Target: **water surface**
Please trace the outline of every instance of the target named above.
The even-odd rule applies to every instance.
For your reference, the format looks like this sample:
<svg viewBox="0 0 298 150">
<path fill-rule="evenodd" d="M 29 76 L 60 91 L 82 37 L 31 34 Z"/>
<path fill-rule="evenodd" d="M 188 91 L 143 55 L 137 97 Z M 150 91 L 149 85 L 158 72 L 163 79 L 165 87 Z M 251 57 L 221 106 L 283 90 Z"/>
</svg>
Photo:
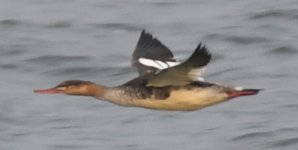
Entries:
<svg viewBox="0 0 298 150">
<path fill-rule="evenodd" d="M 298 21 L 298 2 L 294 0 L 287 0 L 275 2 L 269 0 L 235 1 L 224 0 L 196 1 L 135 1 L 131 0 L 117 1 L 92 0 L 88 1 L 77 0 L 45 1 L 32 0 L 20 1 L 2 0 L 0 4 L 0 118 L 0 150 L 36 149 L 43 150 L 116 149 L 130 150 L 183 149 L 195 150 L 266 149 L 298 149 L 298 111 L 297 91 Z M 218 105 L 197 111 L 183 112 L 156 111 L 139 108 L 126 108 L 89 98 L 58 95 L 40 95 L 32 93 L 33 89 L 53 86 L 64 80 L 75 79 L 87 80 L 112 86 L 123 83 L 137 75 L 136 69 L 130 67 L 130 59 L 140 33 L 144 28 L 151 32 L 170 48 L 180 60 L 187 58 L 201 40 L 210 50 L 214 56 L 205 73 L 205 78 L 210 81 L 256 88 L 264 88 L 265 91 L 256 96 L 240 98 Z"/>
</svg>

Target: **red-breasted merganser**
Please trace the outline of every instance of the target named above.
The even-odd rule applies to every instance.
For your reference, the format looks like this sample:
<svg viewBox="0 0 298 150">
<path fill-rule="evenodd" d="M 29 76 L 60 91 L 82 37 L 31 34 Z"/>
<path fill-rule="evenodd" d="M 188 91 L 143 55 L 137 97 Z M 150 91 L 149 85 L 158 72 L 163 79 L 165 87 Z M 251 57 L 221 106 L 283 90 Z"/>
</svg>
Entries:
<svg viewBox="0 0 298 150">
<path fill-rule="evenodd" d="M 138 70 L 140 76 L 122 85 L 114 87 L 103 86 L 89 81 L 73 80 L 65 81 L 54 87 L 49 89 L 35 90 L 36 93 L 52 94 L 61 93 L 70 95 L 89 96 L 102 100 L 108 101 L 123 106 L 131 106 L 162 110 L 195 110 L 229 100 L 240 96 L 255 95 L 262 89 L 245 89 L 241 87 L 228 86 L 207 82 L 202 79 L 201 74 L 204 67 L 209 63 L 211 56 L 206 47 L 200 43 L 197 47 L 192 55 L 185 61 L 180 63 L 175 60 L 171 51 L 157 39 L 155 38 L 149 33 L 143 30 L 141 34 L 133 55 L 132 63 Z"/>
</svg>

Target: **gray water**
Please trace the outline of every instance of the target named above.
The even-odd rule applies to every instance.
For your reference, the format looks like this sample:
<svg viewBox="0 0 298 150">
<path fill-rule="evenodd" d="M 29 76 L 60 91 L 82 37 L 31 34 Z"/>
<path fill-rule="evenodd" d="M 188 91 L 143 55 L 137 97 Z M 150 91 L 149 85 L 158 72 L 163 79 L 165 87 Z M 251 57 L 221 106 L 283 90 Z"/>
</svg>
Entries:
<svg viewBox="0 0 298 150">
<path fill-rule="evenodd" d="M 291 150 L 298 149 L 298 109 L 297 90 L 298 22 L 298 0 L 252 0 L 248 1 L 232 0 L 190 0 L 182 1 L 160 0 L 150 1 L 126 0 L 122 1 L 96 0 L 14 0 L 0 0 L 0 150 L 79 150 L 84 149 L 93 150 L 97 149 L 114 150 L 156 150 L 160 149 L 187 150 L 229 150 L 233 149 L 258 150 L 266 149 L 271 150 Z M 60 95 L 43 95 L 33 93 L 33 89 L 52 87 L 64 80 L 75 79 L 87 80 L 111 86 L 120 84 L 137 76 L 136 70 L 130 66 L 130 59 L 142 29 L 146 29 L 157 37 L 175 53 L 176 58 L 182 60 L 188 57 L 201 40 L 213 54 L 213 58 L 204 75 L 207 81 L 265 89 L 260 95 L 234 99 L 225 103 L 200 110 L 188 112 L 158 111 L 136 108 L 121 107 L 91 98 Z"/>
</svg>

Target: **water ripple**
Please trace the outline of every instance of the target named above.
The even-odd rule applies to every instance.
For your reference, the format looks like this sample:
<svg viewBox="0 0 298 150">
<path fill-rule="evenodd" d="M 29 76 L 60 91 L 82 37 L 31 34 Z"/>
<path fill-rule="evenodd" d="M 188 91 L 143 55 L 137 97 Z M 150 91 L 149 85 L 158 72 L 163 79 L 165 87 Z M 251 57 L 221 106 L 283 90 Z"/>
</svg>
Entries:
<svg viewBox="0 0 298 150">
<path fill-rule="evenodd" d="M 33 58 L 27 59 L 25 61 L 30 63 L 37 64 L 46 65 L 44 66 L 53 65 L 60 65 L 64 63 L 68 63 L 82 61 L 86 61 L 92 59 L 86 56 L 64 56 L 52 55 L 48 55 L 46 56 L 41 56 Z"/>
<path fill-rule="evenodd" d="M 0 27 L 7 28 L 18 27 L 41 28 L 64 28 L 62 29 L 68 28 L 74 26 L 73 22 L 68 20 L 62 20 L 54 21 L 47 23 L 42 23 L 30 21 L 25 21 L 13 19 L 6 19 L 4 20 L 0 20 Z"/>
<path fill-rule="evenodd" d="M 44 27 L 49 28 L 68 28 L 73 26 L 73 23 L 70 21 L 55 21 L 57 22 L 50 23 L 46 25 L 44 25 Z"/>
<path fill-rule="evenodd" d="M 282 47 L 278 47 L 270 50 L 266 52 L 265 53 L 265 54 L 280 55 L 290 55 L 297 54 L 298 52 L 298 50 L 292 47 L 288 46 L 280 46 Z"/>
<path fill-rule="evenodd" d="M 0 20 L 0 27 L 8 28 L 23 27 L 28 27 L 32 28 L 33 27 L 38 27 L 36 26 L 38 25 L 33 22 L 20 20 L 14 19 L 3 19 L 5 20 Z"/>
<path fill-rule="evenodd" d="M 19 68 L 19 66 L 14 64 L 2 64 L 1 63 L 0 68 L 5 69 L 15 69 Z"/>
<path fill-rule="evenodd" d="M 283 18 L 296 19 L 298 16 L 298 11 L 297 9 L 287 10 L 278 9 L 274 10 L 268 10 L 256 13 L 250 16 L 249 19 L 254 20 L 262 19 L 267 18 Z"/>
<path fill-rule="evenodd" d="M 205 37 L 208 39 L 217 39 L 226 41 L 231 42 L 233 42 L 239 44 L 250 44 L 261 43 L 268 42 L 271 40 L 269 39 L 264 37 L 252 36 L 244 36 L 234 35 L 218 34 L 210 34 Z"/>
<path fill-rule="evenodd" d="M 85 149 L 89 146 L 85 146 L 80 144 L 53 144 L 55 145 L 50 145 L 49 148 L 52 149 L 62 149 L 67 150 L 67 149 L 71 150 L 78 149 Z"/>
<path fill-rule="evenodd" d="M 254 138 L 270 137 L 274 135 L 273 134 L 272 132 L 249 132 L 251 133 L 246 133 L 235 137 L 231 139 L 233 140 L 232 141 L 244 140 Z"/>
<path fill-rule="evenodd" d="M 7 26 L 11 27 L 12 26 L 16 26 L 22 24 L 20 21 L 12 19 L 8 19 L 4 20 L 0 20 L 0 26 L 6 26 L 9 27 Z"/>
<path fill-rule="evenodd" d="M 68 68 L 63 68 L 47 71 L 44 72 L 45 75 L 52 76 L 70 75 L 76 76 L 78 75 L 95 74 L 99 74 L 99 73 L 101 69 L 95 68 L 97 67 L 70 67 Z"/>
<path fill-rule="evenodd" d="M 158 2 L 152 2 L 151 5 L 153 5 L 163 7 L 171 7 L 179 4 L 181 3 L 169 1 L 167 3 L 166 1 L 160 2 L 156 1 Z"/>
<path fill-rule="evenodd" d="M 122 29 L 128 31 L 139 31 L 143 29 L 144 28 L 141 28 L 135 25 L 127 23 L 100 23 L 96 24 L 91 24 L 89 25 L 97 28 L 106 29 Z"/>
<path fill-rule="evenodd" d="M 275 141 L 269 144 L 267 147 L 271 148 L 282 147 L 286 147 L 284 146 L 289 147 L 291 145 L 297 145 L 298 147 L 298 137 L 295 137 L 291 138 L 287 138 Z"/>
<path fill-rule="evenodd" d="M 5 45 L 1 45 L 2 48 L 0 50 L 0 57 L 12 57 L 21 55 L 25 53 L 25 51 L 20 48 L 23 46 L 19 45 L 11 45 L 9 46 Z"/>
</svg>

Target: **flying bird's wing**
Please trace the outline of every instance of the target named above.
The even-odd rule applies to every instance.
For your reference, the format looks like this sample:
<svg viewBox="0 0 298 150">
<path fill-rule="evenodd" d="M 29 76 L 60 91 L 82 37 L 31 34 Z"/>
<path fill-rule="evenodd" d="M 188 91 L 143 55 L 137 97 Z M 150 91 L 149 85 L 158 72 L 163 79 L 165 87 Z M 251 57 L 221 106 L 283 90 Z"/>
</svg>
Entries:
<svg viewBox="0 0 298 150">
<path fill-rule="evenodd" d="M 162 70 L 155 75 L 151 78 L 149 80 L 147 86 L 162 87 L 172 85 L 183 85 L 190 84 L 191 82 L 199 80 L 201 76 L 202 71 L 204 68 L 209 62 L 211 58 L 211 55 L 205 46 L 202 46 L 201 43 L 200 43 L 193 53 L 187 60 L 180 64 L 170 68 L 163 70 Z"/>
<path fill-rule="evenodd" d="M 173 58 L 174 57 L 172 52 L 171 52 L 169 48 L 168 48 L 157 39 L 155 38 L 149 33 L 144 30 L 143 30 L 139 38 L 137 45 L 133 54 L 132 65 L 136 67 L 138 71 L 140 76 L 143 75 L 147 74 L 154 73 L 159 70 L 162 70 L 176 65 L 180 63 L 175 61 Z"/>
</svg>

